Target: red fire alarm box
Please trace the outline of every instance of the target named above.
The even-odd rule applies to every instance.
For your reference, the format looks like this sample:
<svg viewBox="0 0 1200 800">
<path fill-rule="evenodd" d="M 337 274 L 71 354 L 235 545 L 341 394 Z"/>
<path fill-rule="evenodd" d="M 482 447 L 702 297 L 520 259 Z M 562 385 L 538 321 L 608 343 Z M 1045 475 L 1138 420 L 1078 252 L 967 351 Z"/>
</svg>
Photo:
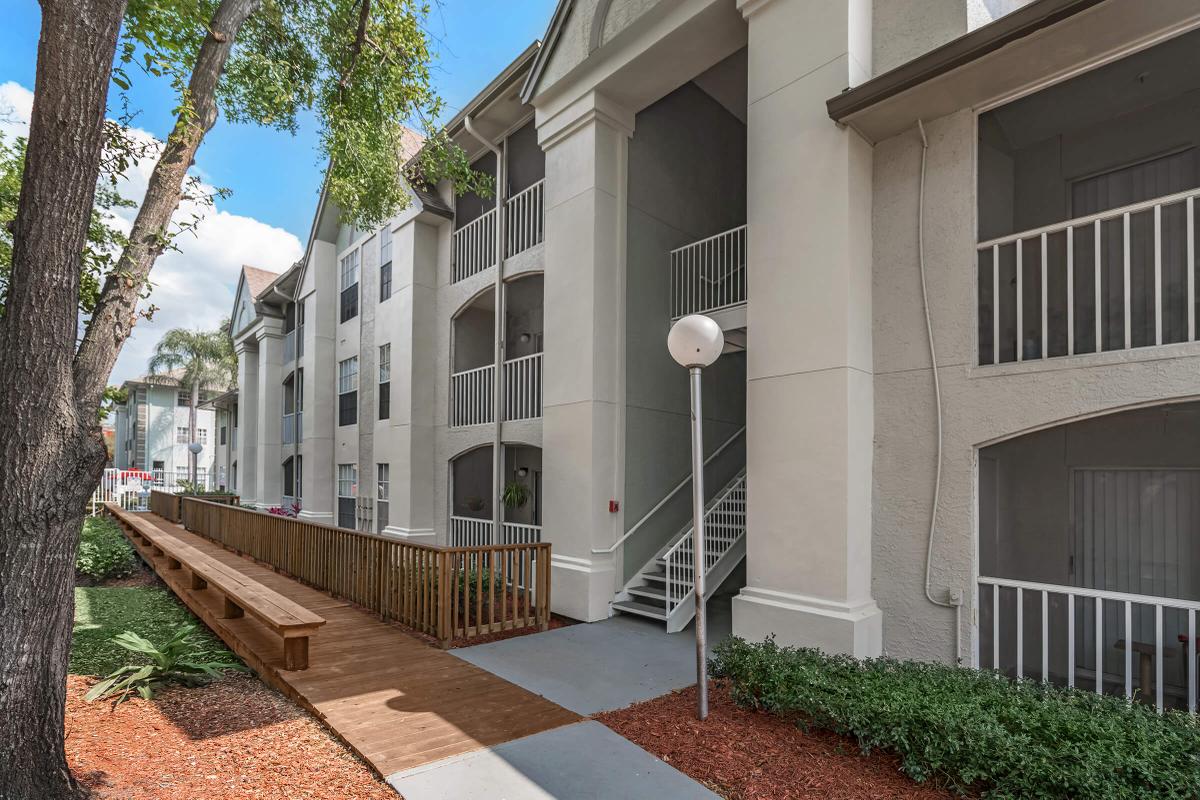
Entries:
<svg viewBox="0 0 1200 800">
<path fill-rule="evenodd" d="M 615 500 L 610 500 L 608 506 L 609 513 L 616 513 L 619 511 L 620 507 L 619 501 Z"/>
</svg>

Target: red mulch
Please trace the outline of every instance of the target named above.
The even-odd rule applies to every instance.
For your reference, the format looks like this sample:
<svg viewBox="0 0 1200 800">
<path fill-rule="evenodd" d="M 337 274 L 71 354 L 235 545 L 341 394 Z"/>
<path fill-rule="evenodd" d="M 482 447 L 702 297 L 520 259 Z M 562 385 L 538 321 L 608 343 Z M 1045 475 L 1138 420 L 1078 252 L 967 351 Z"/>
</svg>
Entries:
<svg viewBox="0 0 1200 800">
<path fill-rule="evenodd" d="M 855 741 L 827 731 L 804 732 L 794 723 L 779 716 L 737 708 L 726 689 L 714 682 L 710 689 L 710 716 L 703 724 L 696 719 L 696 691 L 693 687 L 620 710 L 598 714 L 596 719 L 730 800 L 799 800 L 804 797 L 825 800 L 892 800 L 910 798 L 941 800 L 956 796 L 944 789 L 917 784 L 901 772 L 897 757 L 879 752 L 863 757 Z"/>
<path fill-rule="evenodd" d="M 253 677 L 236 674 L 203 687 L 163 689 L 151 702 L 134 698 L 114 707 L 106 702 L 85 703 L 82 698 L 95 679 L 69 675 L 66 715 L 66 752 L 73 774 L 99 800 L 392 800 L 398 796 L 310 715 Z"/>
</svg>

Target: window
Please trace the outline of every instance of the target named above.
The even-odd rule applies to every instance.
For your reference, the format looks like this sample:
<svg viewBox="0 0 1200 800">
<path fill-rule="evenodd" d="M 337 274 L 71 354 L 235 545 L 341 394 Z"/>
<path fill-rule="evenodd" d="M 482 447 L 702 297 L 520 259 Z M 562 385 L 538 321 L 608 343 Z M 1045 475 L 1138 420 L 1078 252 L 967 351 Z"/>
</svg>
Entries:
<svg viewBox="0 0 1200 800">
<path fill-rule="evenodd" d="M 357 422 L 358 357 L 353 357 L 342 361 L 338 365 L 338 393 L 339 397 L 338 420 L 339 427 L 358 423 Z"/>
<path fill-rule="evenodd" d="M 164 469 L 164 462 L 159 460 L 152 461 L 152 470 L 158 472 L 162 472 Z"/>
<path fill-rule="evenodd" d="M 176 444 L 189 444 L 190 440 L 189 435 L 189 428 L 186 426 L 181 426 L 176 428 Z"/>
<path fill-rule="evenodd" d="M 378 414 L 378 419 L 382 420 L 389 419 L 390 415 L 390 343 L 379 347 L 379 364 L 378 393 L 379 397 Z"/>
<path fill-rule="evenodd" d="M 380 232 L 380 287 L 379 297 L 380 303 L 390 298 L 392 291 L 392 230 L 386 226 Z"/>
<path fill-rule="evenodd" d="M 341 262 L 340 279 L 340 322 L 346 322 L 358 315 L 359 252 L 357 249 L 344 256 Z"/>
<path fill-rule="evenodd" d="M 177 466 L 175 471 L 176 473 L 176 480 L 187 480 L 189 476 L 189 471 L 187 466 Z"/>
<path fill-rule="evenodd" d="M 227 444 L 227 426 L 222 425 L 219 430 L 219 444 L 223 446 Z"/>
<path fill-rule="evenodd" d="M 386 463 L 378 463 L 377 468 L 377 532 L 382 533 L 388 524 L 390 465 Z"/>
<path fill-rule="evenodd" d="M 191 405 L 190 391 L 177 391 L 177 405 L 186 407 Z"/>
<path fill-rule="evenodd" d="M 357 464 L 338 464 L 337 493 L 338 498 L 337 519 L 337 525 L 342 528 L 355 529 L 355 499 L 357 492 Z"/>
<path fill-rule="evenodd" d="M 294 461 L 292 457 L 285 459 L 282 465 L 282 472 L 283 494 L 286 497 L 294 497 L 295 482 Z"/>
<path fill-rule="evenodd" d="M 197 428 L 197 442 L 202 445 L 207 445 L 207 429 L 201 428 Z"/>
</svg>

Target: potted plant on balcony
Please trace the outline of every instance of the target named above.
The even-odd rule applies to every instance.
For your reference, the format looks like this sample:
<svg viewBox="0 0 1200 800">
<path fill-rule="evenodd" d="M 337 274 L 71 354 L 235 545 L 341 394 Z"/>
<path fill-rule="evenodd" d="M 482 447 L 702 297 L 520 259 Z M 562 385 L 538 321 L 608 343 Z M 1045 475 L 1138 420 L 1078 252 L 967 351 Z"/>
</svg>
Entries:
<svg viewBox="0 0 1200 800">
<path fill-rule="evenodd" d="M 516 481 L 510 481 L 504 488 L 502 495 L 502 500 L 507 508 L 512 509 L 523 507 L 529 500 L 529 488 L 523 484 Z"/>
</svg>

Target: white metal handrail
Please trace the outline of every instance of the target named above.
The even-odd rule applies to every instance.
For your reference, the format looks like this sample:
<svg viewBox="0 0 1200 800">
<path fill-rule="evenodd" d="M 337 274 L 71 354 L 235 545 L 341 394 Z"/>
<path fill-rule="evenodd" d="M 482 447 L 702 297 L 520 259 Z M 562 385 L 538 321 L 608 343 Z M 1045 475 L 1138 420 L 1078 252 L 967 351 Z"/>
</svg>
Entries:
<svg viewBox="0 0 1200 800">
<path fill-rule="evenodd" d="M 452 374 L 450 382 L 450 427 L 463 427 L 490 423 L 494 420 L 493 405 L 494 379 L 495 371 L 493 365 L 488 365 Z"/>
<path fill-rule="evenodd" d="M 1124 346 L 1107 350 L 1134 348 L 1132 308 L 1145 303 L 1153 292 L 1153 341 L 1137 346 L 1164 345 L 1163 210 L 1183 204 L 1186 221 L 1174 244 L 1184 250 L 1186 262 L 1186 341 L 1196 341 L 1195 230 L 1195 199 L 1200 196 L 1200 189 L 1193 189 L 983 241 L 977 245 L 977 253 L 990 255 L 991 301 L 991 364 L 1001 364 L 1001 258 L 1015 265 L 1015 324 L 1012 338 L 1004 343 L 1014 345 L 1014 357 L 1004 362 L 1049 359 L 1051 317 L 1065 318 L 1066 339 L 1064 356 L 1077 355 L 1076 302 L 1092 303 L 1094 347 L 1083 352 L 1104 352 L 1105 296 L 1102 286 L 1106 250 L 1115 253 L 1119 248 L 1105 248 L 1104 222 L 1121 220 L 1119 255 L 1122 275 L 1120 289 L 1122 304 L 1120 320 Z M 1153 212 L 1153 284 L 1136 297 L 1132 279 L 1133 262 L 1131 221 L 1134 215 Z M 1027 339 L 1025 313 L 1025 244 L 1034 242 L 1038 247 L 1038 279 L 1040 286 L 1040 316 L 1033 336 Z M 1077 233 L 1082 233 L 1092 250 L 1092 291 L 1090 296 L 1077 295 L 1075 286 Z M 1051 270 L 1065 270 L 1065 300 L 1051 304 L 1048 287 Z M 1049 240 L 1060 235 L 1065 237 L 1065 262 L 1060 265 L 1050 266 Z M 986 281 L 983 256 L 977 259 L 980 280 Z M 982 318 L 986 305 L 982 297 L 977 311 Z"/>
<path fill-rule="evenodd" d="M 538 418 L 542 416 L 542 353 L 537 353 L 513 359 L 504 362 L 504 381 L 503 385 L 504 403 L 504 419 L 509 420 L 517 420 Z"/>
<path fill-rule="evenodd" d="M 744 475 L 731 484 L 710 506 L 704 515 L 704 571 L 706 575 L 746 532 L 746 476 Z M 690 595 L 694 586 L 694 543 L 691 529 L 664 554 L 666 578 L 666 609 L 668 616 Z"/>
<path fill-rule="evenodd" d="M 747 303 L 747 257 L 746 224 L 676 249 L 670 251 L 671 287 L 670 294 L 672 319 L 695 313 L 707 313 Z"/>
<path fill-rule="evenodd" d="M 508 256 L 513 256 L 542 242 L 544 235 L 544 179 L 510 197 L 505 203 L 507 232 L 506 251 Z"/>
<path fill-rule="evenodd" d="M 450 526 L 449 545 L 455 547 L 465 547 L 488 546 L 493 544 L 493 525 L 491 520 L 469 517 L 456 516 L 452 515 L 450 519 Z"/>
<path fill-rule="evenodd" d="M 132 468 L 106 468 L 93 494 L 89 507 L 91 515 L 99 514 L 105 502 L 114 502 L 132 510 L 148 510 L 148 493 L 150 489 L 175 493 L 181 489 L 180 481 L 188 479 L 186 475 L 181 476 L 174 472 L 161 469 L 153 470 L 143 470 Z M 204 467 L 197 469 L 198 483 L 204 488 L 212 490 L 218 488 L 216 482 L 217 476 Z"/>
<path fill-rule="evenodd" d="M 1187 613 L 1187 638 L 1183 645 L 1186 658 L 1187 709 L 1195 714 L 1197 706 L 1197 674 L 1196 617 L 1200 602 L 1165 597 L 982 576 L 978 580 L 980 601 L 990 591 L 991 610 L 992 668 L 997 670 L 1001 661 L 1001 589 L 1010 589 L 1016 592 L 1015 637 L 1015 665 L 1017 679 L 1025 678 L 1025 620 L 1024 595 L 1029 592 L 1040 599 L 1040 634 L 1041 680 L 1050 681 L 1050 650 L 1051 644 L 1050 597 L 1066 597 L 1067 686 L 1074 688 L 1077 663 L 1076 642 L 1076 610 L 1083 610 L 1077 599 L 1093 600 L 1094 691 L 1099 694 L 1104 692 L 1105 621 L 1104 602 L 1116 603 L 1123 613 L 1117 619 L 1121 621 L 1124 659 L 1124 695 L 1133 698 L 1133 618 L 1135 607 L 1148 607 L 1154 610 L 1154 701 L 1160 712 L 1164 707 L 1163 659 L 1165 653 L 1163 615 L 1165 608 Z M 980 641 L 977 632 L 975 661 L 978 666 Z M 1139 686 L 1139 691 L 1146 692 L 1146 686 Z"/>
<path fill-rule="evenodd" d="M 452 268 L 452 282 L 458 282 L 478 273 L 491 266 L 496 262 L 496 232 L 495 227 L 496 211 L 493 209 L 453 232 L 452 240 L 454 257 Z"/>
<path fill-rule="evenodd" d="M 684 478 L 666 495 L 648 511 L 612 545 L 606 548 L 594 548 L 590 551 L 594 554 L 604 554 L 613 552 L 635 533 L 679 492 L 691 483 L 692 477 L 690 474 Z M 706 466 L 729 447 L 746 432 L 746 426 L 742 426 L 709 455 L 703 462 Z"/>
<path fill-rule="evenodd" d="M 504 522 L 502 528 L 502 540 L 500 544 L 506 545 L 513 544 L 524 544 L 537 543 L 541 541 L 542 527 L 538 525 L 520 523 Z"/>
</svg>

